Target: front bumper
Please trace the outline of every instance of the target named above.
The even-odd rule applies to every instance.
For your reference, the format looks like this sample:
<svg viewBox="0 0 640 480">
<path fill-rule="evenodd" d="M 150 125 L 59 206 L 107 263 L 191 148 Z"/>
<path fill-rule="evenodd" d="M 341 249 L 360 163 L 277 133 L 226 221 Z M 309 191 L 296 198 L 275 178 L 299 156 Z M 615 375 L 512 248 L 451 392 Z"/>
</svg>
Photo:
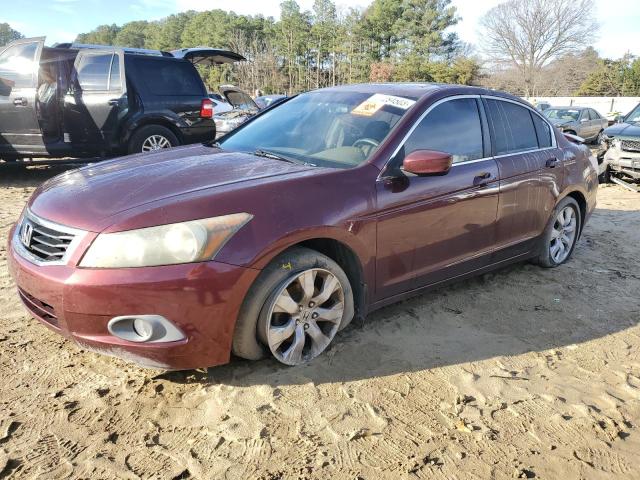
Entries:
<svg viewBox="0 0 640 480">
<path fill-rule="evenodd" d="M 634 171 L 640 173 L 640 152 L 633 152 L 620 149 L 619 147 L 613 146 L 607 150 L 604 156 L 604 160 L 601 168 L 604 172 L 608 168 L 615 170 L 619 170 L 624 169 Z"/>
<path fill-rule="evenodd" d="M 50 329 L 73 340 L 86 349 L 118 357 L 149 367 L 176 370 L 206 367 L 227 363 L 230 358 L 232 338 L 240 306 L 259 271 L 215 262 L 144 268 L 112 269 L 84 269 L 66 265 L 36 265 L 21 257 L 9 242 L 8 251 L 9 269 L 18 287 L 20 297 L 31 314 Z M 110 334 L 107 325 L 112 318 L 125 315 L 159 315 L 169 320 L 185 334 L 186 339 L 177 342 L 155 343 L 137 343 L 124 340 Z M 13 230 L 8 238 L 13 239 Z"/>
</svg>

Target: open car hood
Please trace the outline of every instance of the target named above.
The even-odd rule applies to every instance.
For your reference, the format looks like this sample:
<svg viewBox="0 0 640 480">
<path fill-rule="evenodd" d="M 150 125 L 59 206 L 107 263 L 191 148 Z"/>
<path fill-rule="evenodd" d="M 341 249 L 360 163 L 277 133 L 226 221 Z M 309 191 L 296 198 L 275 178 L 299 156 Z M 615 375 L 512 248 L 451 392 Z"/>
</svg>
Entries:
<svg viewBox="0 0 640 480">
<path fill-rule="evenodd" d="M 229 104 L 233 106 L 234 109 L 253 111 L 258 111 L 260 109 L 253 99 L 245 91 L 233 86 L 228 85 L 219 87 L 219 91 L 225 98 Z"/>
<path fill-rule="evenodd" d="M 204 65 L 208 66 L 239 62 L 247 59 L 239 54 L 232 51 L 212 48 L 210 47 L 196 47 L 194 48 L 187 48 L 171 51 L 172 55 L 177 58 L 185 59 L 196 65 Z"/>
</svg>

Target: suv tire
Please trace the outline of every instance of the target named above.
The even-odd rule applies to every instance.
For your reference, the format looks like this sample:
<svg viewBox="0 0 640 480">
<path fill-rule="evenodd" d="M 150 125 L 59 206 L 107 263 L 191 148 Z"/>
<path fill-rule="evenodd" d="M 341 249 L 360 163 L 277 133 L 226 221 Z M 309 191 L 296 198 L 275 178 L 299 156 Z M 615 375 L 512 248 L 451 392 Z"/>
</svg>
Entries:
<svg viewBox="0 0 640 480">
<path fill-rule="evenodd" d="M 128 151 L 130 154 L 145 153 L 156 150 L 178 146 L 180 143 L 176 135 L 169 129 L 160 125 L 146 125 L 135 131 L 129 142 Z"/>
</svg>

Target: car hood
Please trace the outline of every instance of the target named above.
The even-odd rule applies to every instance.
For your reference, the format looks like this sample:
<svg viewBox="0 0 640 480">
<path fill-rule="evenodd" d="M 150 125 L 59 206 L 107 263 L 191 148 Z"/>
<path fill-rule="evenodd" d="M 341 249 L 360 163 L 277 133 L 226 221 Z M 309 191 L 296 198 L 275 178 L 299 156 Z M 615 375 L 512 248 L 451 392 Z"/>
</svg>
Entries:
<svg viewBox="0 0 640 480">
<path fill-rule="evenodd" d="M 620 136 L 631 137 L 640 137 L 640 125 L 635 123 L 634 124 L 626 123 L 619 123 L 605 129 L 605 134 L 610 137 L 616 137 Z"/>
<path fill-rule="evenodd" d="M 243 153 L 226 152 L 206 146 L 199 145 L 168 150 L 156 153 L 135 155 L 101 163 L 65 173 L 46 182 L 35 192 L 29 203 L 30 211 L 45 219 L 72 227 L 95 232 L 100 231 L 110 225 L 109 218 L 128 210 L 161 200 L 210 189 L 225 188 L 242 185 L 255 180 L 264 181 L 269 178 L 295 175 L 313 168 L 259 157 Z"/>
<path fill-rule="evenodd" d="M 555 126 L 565 126 L 570 124 L 574 122 L 570 120 L 558 119 L 549 119 L 550 122 Z"/>
</svg>

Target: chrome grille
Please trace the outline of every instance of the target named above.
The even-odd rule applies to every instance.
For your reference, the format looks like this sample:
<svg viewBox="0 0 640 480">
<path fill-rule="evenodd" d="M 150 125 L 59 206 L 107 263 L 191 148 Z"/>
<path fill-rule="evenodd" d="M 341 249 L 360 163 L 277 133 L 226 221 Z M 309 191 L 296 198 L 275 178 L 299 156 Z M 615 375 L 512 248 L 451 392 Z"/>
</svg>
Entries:
<svg viewBox="0 0 640 480">
<path fill-rule="evenodd" d="M 622 140 L 621 143 L 621 149 L 625 151 L 640 152 L 640 141 L 632 140 Z"/>
<path fill-rule="evenodd" d="M 15 231 L 13 242 L 14 247 L 21 256 L 36 264 L 49 265 L 57 265 L 64 264 L 68 261 L 68 257 L 82 239 L 86 232 L 57 224 L 40 218 L 27 211 L 24 215 L 21 222 Z"/>
</svg>

